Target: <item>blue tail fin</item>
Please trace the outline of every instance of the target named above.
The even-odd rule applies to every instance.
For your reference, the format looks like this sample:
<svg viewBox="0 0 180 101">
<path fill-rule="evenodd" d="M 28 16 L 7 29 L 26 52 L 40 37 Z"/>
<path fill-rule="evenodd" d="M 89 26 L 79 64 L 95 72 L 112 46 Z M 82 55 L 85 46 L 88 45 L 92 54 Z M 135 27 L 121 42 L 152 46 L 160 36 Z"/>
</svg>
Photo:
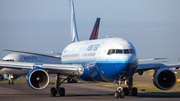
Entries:
<svg viewBox="0 0 180 101">
<path fill-rule="evenodd" d="M 71 42 L 74 42 L 79 41 L 77 30 L 76 21 L 74 8 L 74 4 L 73 0 L 70 1 L 71 5 Z"/>
</svg>

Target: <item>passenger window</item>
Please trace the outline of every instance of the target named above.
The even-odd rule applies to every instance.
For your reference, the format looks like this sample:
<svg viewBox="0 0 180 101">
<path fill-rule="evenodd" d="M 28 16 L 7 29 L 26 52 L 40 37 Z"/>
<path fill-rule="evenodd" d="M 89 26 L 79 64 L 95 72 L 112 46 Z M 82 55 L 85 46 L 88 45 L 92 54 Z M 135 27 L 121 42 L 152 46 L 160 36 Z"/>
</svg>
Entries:
<svg viewBox="0 0 180 101">
<path fill-rule="evenodd" d="M 126 49 L 124 51 L 125 54 L 130 54 L 131 53 L 130 50 Z"/>
<path fill-rule="evenodd" d="M 118 49 L 116 51 L 117 54 L 122 54 L 124 52 L 122 50 Z"/>
<path fill-rule="evenodd" d="M 13 61 L 14 63 L 14 60 L 12 59 L 10 60 L 2 60 L 5 61 Z"/>
</svg>

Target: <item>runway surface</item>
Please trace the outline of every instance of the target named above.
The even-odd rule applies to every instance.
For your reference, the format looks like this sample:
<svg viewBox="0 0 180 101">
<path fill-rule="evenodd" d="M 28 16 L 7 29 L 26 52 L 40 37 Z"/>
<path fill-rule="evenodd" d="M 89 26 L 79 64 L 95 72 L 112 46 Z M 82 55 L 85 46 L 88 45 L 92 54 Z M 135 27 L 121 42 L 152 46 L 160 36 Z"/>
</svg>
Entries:
<svg viewBox="0 0 180 101">
<path fill-rule="evenodd" d="M 114 98 L 114 93 L 116 89 L 107 88 L 97 87 L 88 86 L 87 83 L 74 83 L 68 84 L 66 83 L 61 85 L 66 88 L 66 96 L 64 97 L 58 97 L 60 96 L 52 97 L 50 95 L 50 88 L 54 86 L 54 84 L 49 84 L 47 88 L 43 90 L 34 90 L 30 88 L 27 84 L 16 84 L 12 85 L 4 84 L 0 84 L 0 101 L 90 101 L 109 101 L 116 100 L 135 101 L 145 101 L 143 100 L 150 101 L 180 101 L 180 94 L 166 94 L 152 93 L 140 92 L 139 91 L 138 96 L 125 96 L 125 98 L 123 99 L 118 99 Z"/>
</svg>

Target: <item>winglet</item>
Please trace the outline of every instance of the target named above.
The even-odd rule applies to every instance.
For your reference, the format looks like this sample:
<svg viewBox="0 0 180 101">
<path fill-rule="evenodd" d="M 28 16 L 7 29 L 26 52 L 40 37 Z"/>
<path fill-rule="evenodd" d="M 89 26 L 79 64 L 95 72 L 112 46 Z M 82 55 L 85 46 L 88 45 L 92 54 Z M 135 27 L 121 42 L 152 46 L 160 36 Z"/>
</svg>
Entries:
<svg viewBox="0 0 180 101">
<path fill-rule="evenodd" d="M 99 28 L 100 22 L 100 18 L 97 18 L 97 19 L 92 32 L 90 37 L 89 40 L 97 39 L 98 37 Z"/>
<path fill-rule="evenodd" d="M 76 21 L 74 8 L 74 4 L 73 0 L 71 0 L 71 42 L 74 42 L 79 41 L 77 30 Z"/>
</svg>

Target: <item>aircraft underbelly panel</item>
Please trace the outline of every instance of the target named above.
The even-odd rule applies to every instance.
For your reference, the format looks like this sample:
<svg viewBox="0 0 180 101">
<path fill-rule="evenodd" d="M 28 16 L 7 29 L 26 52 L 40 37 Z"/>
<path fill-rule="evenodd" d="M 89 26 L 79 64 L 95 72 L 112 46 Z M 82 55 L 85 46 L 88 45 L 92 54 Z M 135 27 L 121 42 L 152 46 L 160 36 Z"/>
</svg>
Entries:
<svg viewBox="0 0 180 101">
<path fill-rule="evenodd" d="M 136 64 L 134 63 L 96 63 L 92 64 L 86 64 L 82 65 L 84 66 L 84 73 L 79 77 L 82 79 L 88 81 L 95 81 L 110 82 L 114 81 L 116 78 L 120 77 L 124 78 L 128 78 L 132 76 L 135 72 L 136 68 Z"/>
</svg>

